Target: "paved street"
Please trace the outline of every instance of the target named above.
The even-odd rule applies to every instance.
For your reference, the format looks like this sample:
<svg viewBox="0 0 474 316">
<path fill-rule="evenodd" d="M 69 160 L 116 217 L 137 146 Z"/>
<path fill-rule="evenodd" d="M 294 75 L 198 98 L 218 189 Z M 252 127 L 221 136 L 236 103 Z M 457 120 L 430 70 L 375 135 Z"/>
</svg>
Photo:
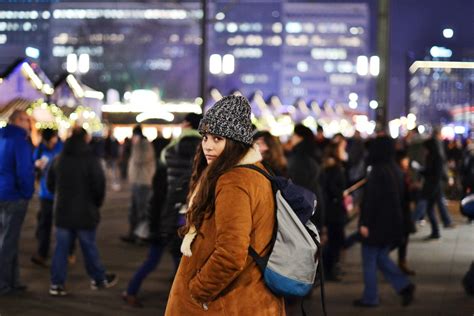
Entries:
<svg viewBox="0 0 474 316">
<path fill-rule="evenodd" d="M 141 294 L 145 308 L 138 310 L 124 306 L 120 299 L 120 294 L 134 271 L 146 255 L 147 247 L 126 245 L 119 241 L 119 235 L 126 231 L 127 211 L 129 193 L 125 190 L 121 192 L 109 192 L 105 206 L 102 211 L 103 218 L 98 233 L 99 245 L 104 264 L 109 271 L 118 273 L 120 281 L 118 286 L 109 290 L 93 291 L 89 289 L 89 280 L 85 272 L 80 254 L 76 264 L 69 269 L 67 288 L 70 295 L 63 298 L 50 297 L 47 292 L 49 284 L 49 270 L 32 265 L 29 259 L 36 245 L 34 238 L 35 220 L 37 201 L 32 201 L 23 229 L 20 254 L 22 279 L 29 287 L 29 291 L 21 296 L 0 297 L 0 316 L 35 315 L 55 316 L 60 315 L 163 315 L 168 292 L 171 282 L 172 263 L 168 253 L 158 268 L 144 283 Z M 417 286 L 416 299 L 412 306 L 404 308 L 399 305 L 399 299 L 387 283 L 380 283 L 381 305 L 377 308 L 368 310 L 352 308 L 351 302 L 360 296 L 362 289 L 360 247 L 357 245 L 345 253 L 344 269 L 346 274 L 342 283 L 327 283 L 327 303 L 329 315 L 437 315 L 470 316 L 474 315 L 474 298 L 465 295 L 460 283 L 461 278 L 474 258 L 474 225 L 466 225 L 465 220 L 458 215 L 456 204 L 451 203 L 450 208 L 457 224 L 455 229 L 442 231 L 443 238 L 439 241 L 425 242 L 421 239 L 429 233 L 429 226 L 422 227 L 417 234 L 413 236 L 409 248 L 409 263 L 418 273 L 413 279 Z M 305 303 L 311 315 L 321 315 L 319 289 L 313 293 L 313 297 Z"/>
</svg>

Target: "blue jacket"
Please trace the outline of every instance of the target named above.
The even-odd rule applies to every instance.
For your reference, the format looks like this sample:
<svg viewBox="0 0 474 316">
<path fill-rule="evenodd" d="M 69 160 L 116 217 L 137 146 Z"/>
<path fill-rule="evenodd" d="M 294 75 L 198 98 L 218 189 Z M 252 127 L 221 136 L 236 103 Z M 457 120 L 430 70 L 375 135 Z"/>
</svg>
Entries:
<svg viewBox="0 0 474 316">
<path fill-rule="evenodd" d="M 14 201 L 22 199 L 30 199 L 34 191 L 34 166 L 32 158 L 32 147 L 27 138 L 27 134 L 25 130 L 19 127 L 12 125 L 8 125 L 4 128 L 0 129 L 0 201 Z"/>
<path fill-rule="evenodd" d="M 63 147 L 63 143 L 59 140 L 53 149 L 46 148 L 48 147 L 42 143 L 38 146 L 34 152 L 33 157 L 33 161 L 40 159 L 45 156 L 48 158 L 48 163 L 45 169 L 41 171 L 40 185 L 39 196 L 42 199 L 53 200 L 54 196 L 47 188 L 47 184 L 46 177 L 48 170 L 54 158 L 62 151 Z"/>
</svg>

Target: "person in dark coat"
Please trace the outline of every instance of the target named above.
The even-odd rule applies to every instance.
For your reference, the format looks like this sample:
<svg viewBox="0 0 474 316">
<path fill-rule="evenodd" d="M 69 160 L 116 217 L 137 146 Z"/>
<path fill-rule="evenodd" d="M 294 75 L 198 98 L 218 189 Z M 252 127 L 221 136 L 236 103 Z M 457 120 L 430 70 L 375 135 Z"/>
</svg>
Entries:
<svg viewBox="0 0 474 316">
<path fill-rule="evenodd" d="M 398 249 L 398 264 L 401 271 L 408 275 L 415 275 L 415 271 L 409 268 L 407 262 L 407 251 L 409 240 L 409 235 L 416 231 L 414 222 L 413 222 L 411 213 L 410 202 L 415 200 L 414 196 L 416 192 L 416 186 L 413 182 L 410 173 L 409 158 L 406 151 L 398 151 L 396 155 L 397 164 L 398 164 L 403 174 L 404 194 L 402 198 L 402 221 L 403 229 L 402 240 Z"/>
<path fill-rule="evenodd" d="M 194 113 L 189 113 L 185 118 L 182 125 L 182 133 L 179 138 L 173 141 L 165 148 L 161 154 L 161 161 L 167 166 L 167 177 L 168 191 L 166 199 L 166 204 L 161 215 L 160 231 L 163 236 L 177 236 L 177 231 L 181 217 L 184 222 L 184 214 L 178 215 L 185 205 L 188 193 L 192 170 L 193 160 L 202 138 L 197 129 L 202 116 Z M 178 254 L 180 249 L 177 249 Z"/>
<path fill-rule="evenodd" d="M 377 285 L 377 267 L 381 270 L 385 277 L 400 296 L 404 306 L 411 304 L 414 296 L 415 287 L 390 258 L 389 253 L 390 249 L 400 244 L 403 232 L 402 215 L 403 179 L 401 172 L 395 162 L 395 147 L 392 139 L 386 136 L 380 136 L 373 140 L 369 147 L 369 159 L 372 167 L 365 190 L 362 203 L 359 225 L 359 229 L 362 240 L 362 254 L 364 281 L 364 292 L 362 298 L 354 301 L 354 306 L 365 307 L 373 307 L 379 304 Z"/>
<path fill-rule="evenodd" d="M 75 128 L 70 138 L 66 141 L 63 152 L 54 160 L 48 172 L 47 181 L 48 190 L 55 194 L 54 212 L 56 231 L 56 246 L 51 265 L 51 284 L 49 294 L 55 296 L 63 296 L 67 294 L 65 287 L 67 268 L 67 258 L 72 240 L 77 237 L 81 247 L 87 272 L 91 279 L 91 288 L 96 289 L 113 287 L 117 282 L 117 276 L 106 272 L 100 260 L 96 242 L 96 232 L 100 219 L 99 209 L 102 205 L 105 197 L 105 178 L 103 169 L 98 159 L 87 144 L 89 137 L 86 131 L 82 128 Z"/>
<path fill-rule="evenodd" d="M 345 224 L 347 220 L 347 212 L 344 205 L 344 193 L 347 181 L 343 162 L 346 144 L 345 140 L 342 139 L 338 142 L 333 142 L 328 145 L 323 159 L 322 188 L 326 210 L 325 214 L 324 231 L 327 231 L 327 248 L 326 246 L 323 253 L 324 263 L 324 271 L 326 275 L 326 279 L 332 281 L 340 281 L 340 272 L 339 267 L 340 255 L 344 245 L 345 236 L 344 231 Z"/>
<path fill-rule="evenodd" d="M 314 139 L 314 135 L 310 129 L 302 124 L 299 124 L 294 127 L 294 132 L 291 138 L 292 149 L 288 157 L 287 171 L 289 177 L 294 183 L 307 189 L 315 193 L 318 201 L 317 208 L 313 219 L 318 228 L 321 228 L 324 221 L 324 202 L 323 202 L 321 189 L 319 184 L 321 169 L 318 160 L 318 154 Z"/>
<path fill-rule="evenodd" d="M 427 211 L 431 226 L 431 234 L 426 239 L 428 240 L 440 238 L 440 232 L 437 220 L 434 211 L 434 207 L 436 203 L 442 219 L 446 227 L 450 227 L 452 224 L 451 220 L 447 212 L 447 210 L 443 209 L 444 205 L 442 187 L 443 177 L 445 176 L 444 169 L 444 158 L 440 151 L 440 147 L 439 143 L 434 137 L 424 142 L 427 153 L 425 168 L 421 172 L 424 178 L 424 183 L 421 194 L 422 198 L 427 201 Z"/>
</svg>

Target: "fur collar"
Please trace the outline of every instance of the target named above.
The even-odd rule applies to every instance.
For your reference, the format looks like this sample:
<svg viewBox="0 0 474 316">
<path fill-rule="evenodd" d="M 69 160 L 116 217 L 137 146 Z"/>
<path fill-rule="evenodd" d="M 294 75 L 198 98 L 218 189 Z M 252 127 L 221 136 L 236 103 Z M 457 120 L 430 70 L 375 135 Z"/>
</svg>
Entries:
<svg viewBox="0 0 474 316">
<path fill-rule="evenodd" d="M 180 251 L 184 254 L 183 255 L 188 257 L 192 256 L 191 246 L 194 239 L 197 234 L 196 228 L 193 226 L 191 226 L 189 232 L 184 236 Z M 236 164 L 238 165 L 254 164 L 261 161 L 262 157 L 258 149 L 258 145 L 253 145 L 255 146 L 251 147 L 241 160 Z M 199 188 L 199 183 L 190 199 L 189 205 L 191 205 L 194 197 L 198 188 Z"/>
<path fill-rule="evenodd" d="M 253 145 L 255 146 L 251 147 L 241 160 L 237 163 L 237 165 L 241 165 L 252 164 L 262 161 L 262 156 L 259 151 L 257 145 Z"/>
</svg>

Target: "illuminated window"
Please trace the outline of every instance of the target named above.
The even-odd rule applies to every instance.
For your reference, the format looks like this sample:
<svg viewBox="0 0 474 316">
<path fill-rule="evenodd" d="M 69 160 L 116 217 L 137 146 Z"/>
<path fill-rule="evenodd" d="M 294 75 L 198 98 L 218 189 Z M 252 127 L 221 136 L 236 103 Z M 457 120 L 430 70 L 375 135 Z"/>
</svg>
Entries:
<svg viewBox="0 0 474 316">
<path fill-rule="evenodd" d="M 318 32 L 323 33 L 346 33 L 347 31 L 347 25 L 344 23 L 325 22 L 323 23 L 318 23 L 317 28 Z"/>
<path fill-rule="evenodd" d="M 309 37 L 306 35 L 288 35 L 286 38 L 286 44 L 290 46 L 307 46 L 309 43 Z"/>
<path fill-rule="evenodd" d="M 308 63 L 304 61 L 299 61 L 296 66 L 297 70 L 300 72 L 307 72 L 309 68 Z"/>
<path fill-rule="evenodd" d="M 343 59 L 347 59 L 347 52 L 345 49 L 335 48 L 313 48 L 311 51 L 311 55 L 313 59 L 319 60 L 324 59 L 334 60 Z"/>
<path fill-rule="evenodd" d="M 217 22 L 214 26 L 215 31 L 217 32 L 221 32 L 225 31 L 225 27 L 226 28 L 224 23 L 220 22 Z"/>
<path fill-rule="evenodd" d="M 272 31 L 275 33 L 281 33 L 283 29 L 283 27 L 282 23 L 278 22 L 272 25 Z"/>
<path fill-rule="evenodd" d="M 236 48 L 235 50 L 234 48 L 233 54 L 235 58 L 260 58 L 263 56 L 263 52 L 261 49 L 257 48 Z"/>
<path fill-rule="evenodd" d="M 341 61 L 343 62 L 338 62 L 337 67 L 337 71 L 340 73 L 353 73 L 354 71 L 354 65 L 352 62 L 348 61 Z"/>
<path fill-rule="evenodd" d="M 288 22 L 285 27 L 286 32 L 291 33 L 301 33 L 303 29 L 302 24 L 298 22 Z"/>
<path fill-rule="evenodd" d="M 341 46 L 356 47 L 360 47 L 362 43 L 361 39 L 357 37 L 347 37 L 341 36 L 338 38 L 338 42 Z"/>
<path fill-rule="evenodd" d="M 258 35 L 248 35 L 246 38 L 246 44 L 250 46 L 260 46 L 263 44 L 263 40 L 262 36 Z"/>
<path fill-rule="evenodd" d="M 238 31 L 238 26 L 237 24 L 232 22 L 233 23 L 228 23 L 227 26 L 227 31 L 230 33 L 234 33 Z"/>
<path fill-rule="evenodd" d="M 5 34 L 0 34 L 0 44 L 5 44 L 7 41 L 7 35 Z"/>
</svg>

